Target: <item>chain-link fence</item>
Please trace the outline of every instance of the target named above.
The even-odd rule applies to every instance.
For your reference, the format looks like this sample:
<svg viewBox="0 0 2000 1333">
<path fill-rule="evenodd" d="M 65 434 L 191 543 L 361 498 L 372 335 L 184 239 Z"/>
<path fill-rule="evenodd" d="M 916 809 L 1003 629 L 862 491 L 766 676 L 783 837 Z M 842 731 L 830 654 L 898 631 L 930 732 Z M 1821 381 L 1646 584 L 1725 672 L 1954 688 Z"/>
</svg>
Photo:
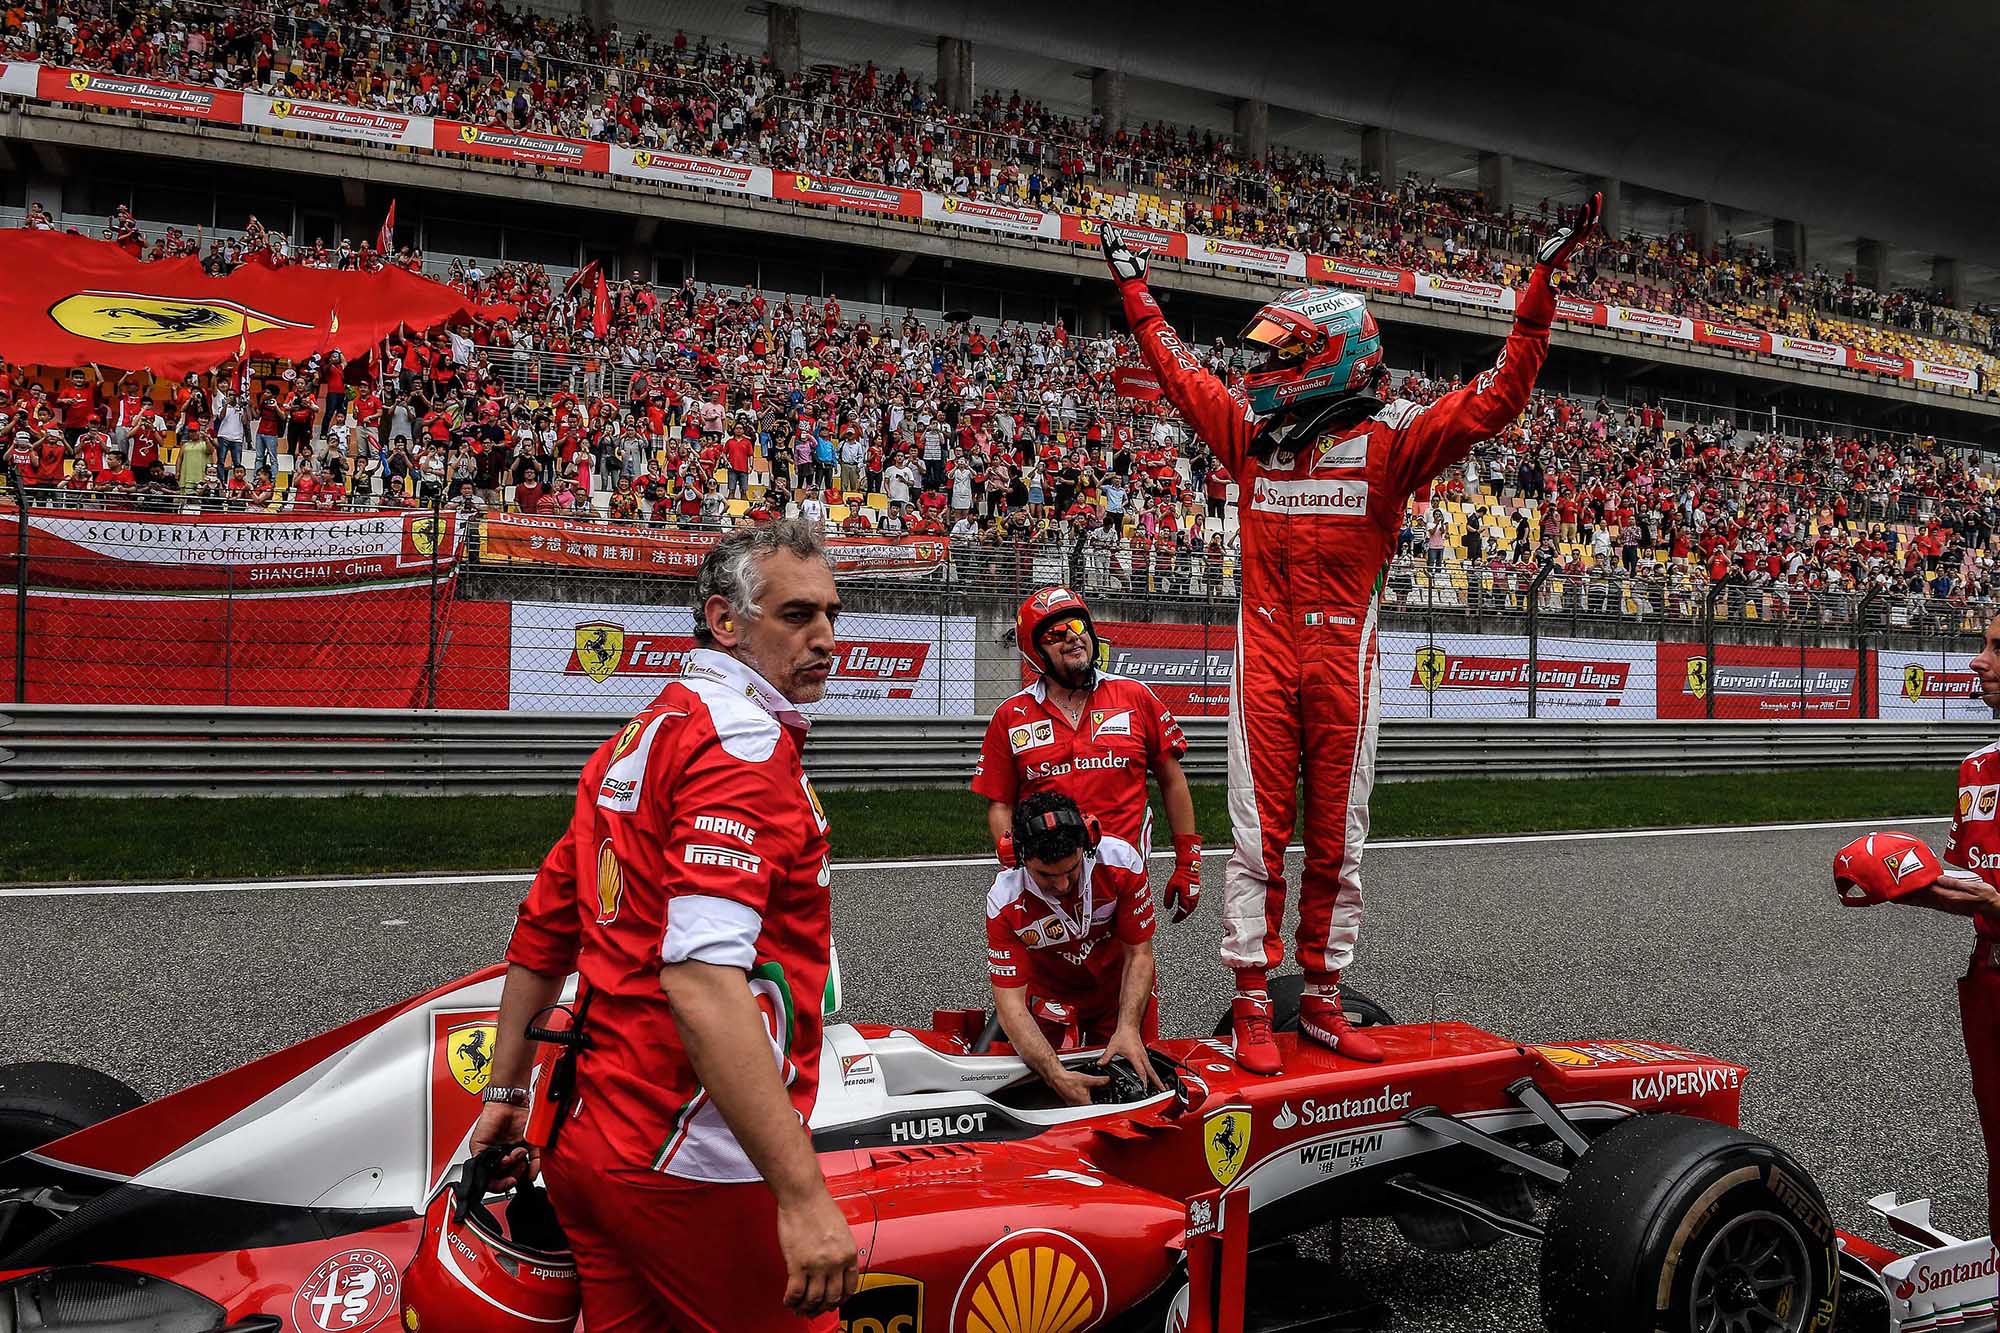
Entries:
<svg viewBox="0 0 2000 1333">
<path fill-rule="evenodd" d="M 630 714 L 677 674 L 692 643 L 691 577 L 721 528 L 485 514 L 465 517 L 462 565 L 415 547 L 389 572 L 331 561 L 249 569 L 224 564 L 195 579 L 44 546 L 21 557 L 13 523 L 0 523 L 7 584 L 0 605 L 0 696 L 37 703 L 483 708 Z M 1884 588 L 1863 594 L 1733 578 L 1717 583 L 1677 569 L 1589 570 L 1441 561 L 1405 554 L 1385 570 L 1379 616 L 1381 706 L 1387 717 L 1984 718 L 1970 664 L 1992 608 Z M 1107 669 L 1148 682 L 1181 715 L 1224 714 L 1236 673 L 1237 557 L 1233 550 L 1078 528 L 1030 538 L 944 537 L 929 533 L 829 533 L 848 608 L 823 713 L 918 718 L 986 714 L 1031 677 L 1013 641 L 1014 613 L 1025 596 L 1052 583 L 1075 585 L 1092 601 Z M 1297 636 L 1357 632 L 1295 606 Z M 54 521 L 135 525 L 143 516 L 70 511 Z M 406 544 L 432 516 L 404 515 Z"/>
</svg>

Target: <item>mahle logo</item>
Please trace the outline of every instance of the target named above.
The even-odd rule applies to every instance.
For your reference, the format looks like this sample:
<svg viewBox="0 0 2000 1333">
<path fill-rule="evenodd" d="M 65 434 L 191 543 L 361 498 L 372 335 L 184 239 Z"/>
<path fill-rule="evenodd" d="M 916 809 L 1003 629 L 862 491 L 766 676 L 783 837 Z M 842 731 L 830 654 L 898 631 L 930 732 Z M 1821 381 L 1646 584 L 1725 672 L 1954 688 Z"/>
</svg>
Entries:
<svg viewBox="0 0 2000 1333">
<path fill-rule="evenodd" d="M 197 343 L 239 338 L 273 329 L 310 330 L 314 325 L 290 320 L 228 301 L 173 297 L 126 292 L 86 291 L 63 298 L 49 309 L 49 318 L 62 329 L 80 338 L 123 345 Z"/>
</svg>

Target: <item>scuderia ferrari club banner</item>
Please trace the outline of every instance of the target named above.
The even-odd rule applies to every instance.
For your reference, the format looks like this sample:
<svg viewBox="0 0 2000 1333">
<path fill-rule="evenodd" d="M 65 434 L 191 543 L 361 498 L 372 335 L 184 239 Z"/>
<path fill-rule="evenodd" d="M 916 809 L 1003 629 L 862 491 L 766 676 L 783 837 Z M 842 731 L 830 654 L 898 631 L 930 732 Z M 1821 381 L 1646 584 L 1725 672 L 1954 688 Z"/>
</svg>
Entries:
<svg viewBox="0 0 2000 1333">
<path fill-rule="evenodd" d="M 692 647 L 693 612 L 690 608 L 616 604 L 516 602 L 512 603 L 509 706 L 515 709 L 629 716 L 649 704 L 669 682 L 680 676 Z M 804 709 L 810 715 L 970 716 L 974 711 L 975 621 L 972 616 L 849 613 L 842 615 L 825 699 Z"/>
<path fill-rule="evenodd" d="M 9 315 L 0 322 L 0 358 L 27 365 L 71 366 L 93 364 L 172 377 L 208 371 L 243 352 L 295 360 L 337 349 L 349 358 L 367 352 L 400 324 L 418 332 L 475 315 L 512 315 L 512 308 L 477 307 L 463 292 L 394 266 L 368 272 L 248 263 L 224 278 L 209 277 L 193 256 L 144 263 L 110 242 L 52 232 L 0 230 L 0 305 Z"/>
<path fill-rule="evenodd" d="M 352 588 L 453 575 L 459 546 L 454 516 L 416 512 L 310 515 L 187 515 L 89 510 L 30 510 L 29 580 L 33 587 L 168 592 L 229 590 L 243 592 L 293 588 Z M 0 559 L 13 560 L 18 550 L 18 528 L 0 523 Z"/>
</svg>

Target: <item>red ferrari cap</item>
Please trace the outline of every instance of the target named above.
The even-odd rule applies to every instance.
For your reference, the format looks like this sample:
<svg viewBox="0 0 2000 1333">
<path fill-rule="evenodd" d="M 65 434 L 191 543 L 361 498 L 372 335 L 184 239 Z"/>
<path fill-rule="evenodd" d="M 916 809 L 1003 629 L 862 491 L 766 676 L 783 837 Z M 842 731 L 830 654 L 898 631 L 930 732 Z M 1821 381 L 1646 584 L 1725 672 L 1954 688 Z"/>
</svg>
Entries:
<svg viewBox="0 0 2000 1333">
<path fill-rule="evenodd" d="M 1943 867 L 1929 845 L 1914 836 L 1898 832 L 1874 832 L 1852 841 L 1836 854 L 1833 869 L 1835 889 L 1844 905 L 1865 906 L 1892 901 L 1935 884 L 1943 875 Z"/>
</svg>

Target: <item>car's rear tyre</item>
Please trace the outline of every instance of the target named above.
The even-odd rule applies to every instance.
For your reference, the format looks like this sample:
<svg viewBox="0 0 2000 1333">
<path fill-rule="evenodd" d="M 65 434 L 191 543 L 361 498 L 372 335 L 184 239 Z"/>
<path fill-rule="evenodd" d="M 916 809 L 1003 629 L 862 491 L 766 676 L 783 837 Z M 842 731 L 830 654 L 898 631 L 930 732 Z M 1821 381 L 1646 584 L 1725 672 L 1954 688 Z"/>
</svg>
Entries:
<svg viewBox="0 0 2000 1333">
<path fill-rule="evenodd" d="M 1839 1276 L 1834 1226 L 1817 1185 L 1787 1152 L 1745 1131 L 1690 1117 L 1646 1114 L 1617 1124 L 1596 1139 L 1574 1169 L 1551 1208 L 1541 1260 L 1541 1307 L 1549 1333 L 1600 1333 L 1607 1329 L 1664 1330 L 1673 1333 L 1739 1328 L 1804 1333 L 1831 1331 L 1837 1315 Z"/>
<path fill-rule="evenodd" d="M 143 1105 L 145 1099 L 128 1085 L 109 1075 L 86 1066 L 62 1062 L 36 1061 L 0 1065 L 0 1185 L 6 1184 L 6 1161 L 21 1153 Z"/>
<path fill-rule="evenodd" d="M 1304 980 L 1302 973 L 1287 973 L 1271 979 L 1268 988 L 1272 1009 L 1272 1027 L 1274 1031 L 1297 1031 Z M 1343 983 L 1340 988 L 1343 1009 L 1355 1027 L 1394 1025 L 1396 1021 L 1384 1007 L 1367 995 Z M 1227 1037 L 1232 1033 L 1231 1015 L 1225 1006 L 1213 1030 L 1214 1036 Z"/>
</svg>

